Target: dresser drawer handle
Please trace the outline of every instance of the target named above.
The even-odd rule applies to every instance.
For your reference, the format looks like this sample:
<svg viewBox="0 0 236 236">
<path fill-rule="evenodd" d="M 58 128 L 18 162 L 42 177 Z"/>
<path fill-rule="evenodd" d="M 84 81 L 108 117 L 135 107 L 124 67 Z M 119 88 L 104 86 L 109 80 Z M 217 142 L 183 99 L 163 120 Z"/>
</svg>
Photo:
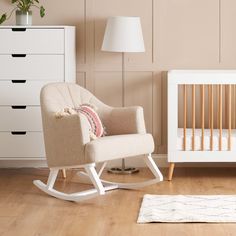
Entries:
<svg viewBox="0 0 236 236">
<path fill-rule="evenodd" d="M 26 28 L 12 28 L 12 31 L 15 32 L 22 32 L 26 31 Z"/>
<path fill-rule="evenodd" d="M 12 80 L 12 83 L 26 83 L 26 80 Z"/>
<path fill-rule="evenodd" d="M 12 57 L 17 58 L 18 58 L 21 57 L 19 58 L 26 57 L 26 54 L 12 54 Z"/>
<path fill-rule="evenodd" d="M 26 109 L 26 106 L 11 106 L 13 110 L 14 109 Z"/>
<path fill-rule="evenodd" d="M 12 131 L 11 134 L 14 135 L 26 135 L 26 131 Z"/>
</svg>

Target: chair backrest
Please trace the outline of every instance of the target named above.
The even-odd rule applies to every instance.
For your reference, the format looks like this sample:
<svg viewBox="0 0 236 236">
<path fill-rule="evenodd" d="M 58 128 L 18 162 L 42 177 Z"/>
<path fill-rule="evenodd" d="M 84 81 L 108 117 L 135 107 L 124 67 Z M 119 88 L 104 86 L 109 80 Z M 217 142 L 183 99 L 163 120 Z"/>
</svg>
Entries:
<svg viewBox="0 0 236 236">
<path fill-rule="evenodd" d="M 78 107 L 80 104 L 85 103 L 92 103 L 97 106 L 104 106 L 104 104 L 97 99 L 94 95 L 84 88 L 79 86 L 80 85 L 69 83 L 52 83 L 43 87 L 41 91 L 41 105 L 45 107 L 48 111 L 55 112 L 56 112 L 67 107 Z"/>
</svg>

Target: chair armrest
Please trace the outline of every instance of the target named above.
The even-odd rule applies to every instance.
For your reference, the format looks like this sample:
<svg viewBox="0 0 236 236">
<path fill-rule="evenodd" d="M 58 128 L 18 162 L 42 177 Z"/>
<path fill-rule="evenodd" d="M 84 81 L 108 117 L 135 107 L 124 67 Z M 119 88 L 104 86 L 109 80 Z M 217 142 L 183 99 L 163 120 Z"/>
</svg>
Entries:
<svg viewBox="0 0 236 236">
<path fill-rule="evenodd" d="M 61 133 L 60 137 L 63 139 L 68 140 L 68 138 L 72 139 L 73 136 L 77 136 L 79 139 L 74 140 L 81 145 L 85 145 L 86 143 L 90 142 L 89 125 L 87 118 L 83 115 L 79 113 L 76 114 L 70 115 L 69 115 L 58 119 L 54 117 L 54 123 L 56 130 L 55 128 L 56 133 Z"/>
<path fill-rule="evenodd" d="M 139 106 L 134 106 L 136 107 L 131 107 L 113 108 L 110 113 L 109 117 L 109 121 L 108 134 L 111 135 L 129 134 L 133 134 L 137 133 L 144 134 L 146 133 L 145 123 L 144 119 L 143 108 Z"/>
<path fill-rule="evenodd" d="M 89 127 L 88 121 L 84 116 L 80 114 L 76 114 L 62 117 L 63 118 L 56 118 L 54 113 L 53 113 L 43 115 L 43 123 L 45 146 L 47 159 L 49 167 L 62 166 L 70 166 L 75 165 L 84 164 L 84 151 L 86 143 L 90 142 Z"/>
</svg>

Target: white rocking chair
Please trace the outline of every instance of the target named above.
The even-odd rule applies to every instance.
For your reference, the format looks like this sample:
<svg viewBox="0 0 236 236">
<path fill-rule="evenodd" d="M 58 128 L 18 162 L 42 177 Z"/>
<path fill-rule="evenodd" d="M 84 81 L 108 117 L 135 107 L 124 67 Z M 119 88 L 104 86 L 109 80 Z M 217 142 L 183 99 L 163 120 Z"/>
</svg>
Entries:
<svg viewBox="0 0 236 236">
<path fill-rule="evenodd" d="M 154 149 L 154 144 L 152 135 L 146 133 L 142 107 L 133 107 L 115 108 L 105 105 L 89 92 L 85 89 L 75 84 L 63 83 L 53 83 L 45 86 L 41 92 L 41 105 L 45 145 L 47 161 L 50 171 L 48 180 L 46 184 L 39 180 L 35 180 L 34 183 L 37 187 L 46 193 L 56 198 L 76 202 L 91 198 L 98 195 L 103 195 L 107 191 L 117 189 L 135 189 L 156 183 L 162 181 L 163 177 L 151 156 Z M 107 161 L 139 155 L 142 155 L 146 164 L 154 175 L 153 179 L 137 183 L 115 183 L 100 179 L 100 177 L 106 165 Z M 84 103 L 88 103 L 92 104 L 98 108 L 98 113 L 102 120 L 109 135 L 90 141 L 89 126 L 86 117 L 78 113 L 57 119 L 55 114 L 65 108 L 72 108 Z M 60 169 L 79 168 L 85 168 L 85 172 L 79 170 L 78 174 L 84 181 L 92 183 L 95 187 L 90 190 L 68 194 L 57 191 L 53 187 Z"/>
</svg>

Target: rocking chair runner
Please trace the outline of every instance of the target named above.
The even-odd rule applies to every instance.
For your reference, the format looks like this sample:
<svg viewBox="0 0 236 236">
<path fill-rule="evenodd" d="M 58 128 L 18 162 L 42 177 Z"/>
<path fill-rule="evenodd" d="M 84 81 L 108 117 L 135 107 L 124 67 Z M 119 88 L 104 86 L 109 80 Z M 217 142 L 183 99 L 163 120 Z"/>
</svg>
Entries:
<svg viewBox="0 0 236 236">
<path fill-rule="evenodd" d="M 50 171 L 49 177 L 46 185 L 39 180 L 35 180 L 34 184 L 43 191 L 54 197 L 65 200 L 74 201 L 81 201 L 99 195 L 105 194 L 105 191 L 111 190 L 119 188 L 124 189 L 134 189 L 162 181 L 163 177 L 151 156 L 154 149 L 154 144 L 152 135 L 146 133 L 142 107 L 134 107 L 114 108 L 106 105 L 100 101 L 87 90 L 75 84 L 65 83 L 53 83 L 45 86 L 41 92 L 41 105 L 45 145 L 47 161 Z M 139 155 L 142 155 L 145 162 L 155 177 L 154 179 L 145 181 L 140 183 L 115 183 L 99 179 L 106 165 L 106 162 L 111 160 Z M 59 192 L 53 188 L 59 169 L 78 168 L 80 167 L 84 168 L 85 172 L 78 172 L 79 176 L 84 179 L 91 182 L 95 188 L 90 190 L 70 194 Z M 59 119 L 54 115 L 65 108 L 70 108 L 77 107 L 84 103 L 92 104 L 98 108 L 97 111 L 106 129 L 108 136 L 103 137 L 90 141 L 89 124 L 86 117 L 80 113 L 66 116 Z M 96 164 L 101 167 L 96 169 Z"/>
</svg>

